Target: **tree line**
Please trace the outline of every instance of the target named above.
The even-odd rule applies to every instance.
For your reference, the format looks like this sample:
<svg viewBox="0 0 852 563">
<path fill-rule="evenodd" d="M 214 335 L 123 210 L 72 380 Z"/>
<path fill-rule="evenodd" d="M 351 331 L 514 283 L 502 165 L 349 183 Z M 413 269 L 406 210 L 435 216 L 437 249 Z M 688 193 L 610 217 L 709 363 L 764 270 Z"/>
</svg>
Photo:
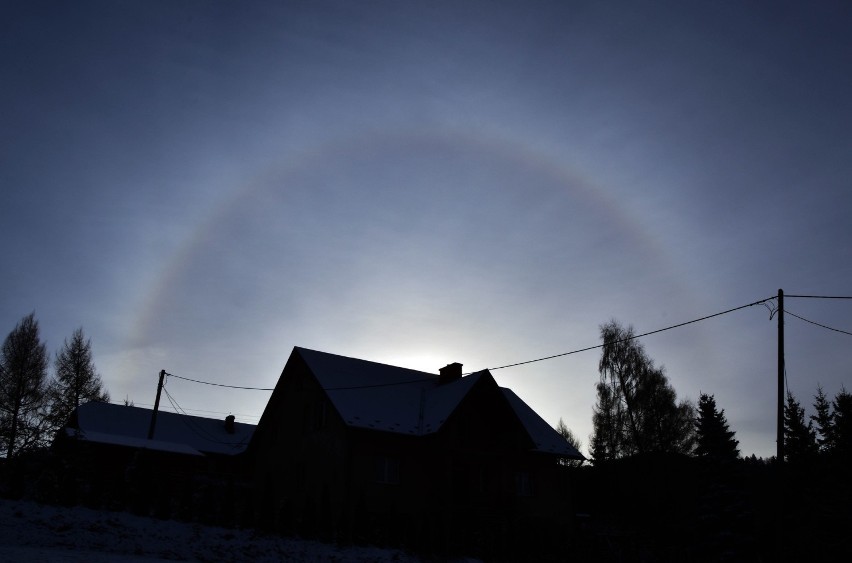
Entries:
<svg viewBox="0 0 852 563">
<path fill-rule="evenodd" d="M 848 539 L 852 490 L 847 470 L 852 451 L 852 395 L 843 388 L 832 398 L 817 385 L 811 416 L 789 390 L 784 408 L 784 463 L 751 455 L 742 460 L 736 435 L 712 394 L 701 393 L 696 404 L 677 397 L 662 368 L 655 365 L 631 330 L 613 321 L 601 326 L 602 344 L 589 450 L 592 466 L 574 471 L 577 512 L 588 516 L 574 542 L 581 559 L 617 561 L 632 560 L 750 561 L 771 560 L 850 560 L 852 552 Z"/>
<path fill-rule="evenodd" d="M 599 364 L 600 381 L 596 384 L 597 399 L 593 411 L 593 431 L 590 441 L 589 453 L 595 462 L 616 459 L 654 452 L 690 454 L 719 460 L 734 459 L 739 456 L 738 443 L 729 427 L 723 410 L 719 410 L 712 394 L 701 393 L 697 409 L 690 400 L 678 400 L 674 389 L 669 382 L 663 367 L 655 365 L 635 336 L 632 327 L 624 327 L 614 320 L 600 327 L 603 344 Z"/>
<path fill-rule="evenodd" d="M 86 338 L 82 328 L 75 329 L 70 339 L 66 339 L 53 359 L 53 376 L 48 373 L 50 360 L 45 343 L 41 340 L 39 324 L 33 312 L 21 319 L 5 339 L 0 354 L 0 456 L 10 459 L 23 453 L 49 445 L 58 430 L 64 427 L 75 408 L 88 401 L 109 401 L 109 396 L 94 365 L 90 339 Z"/>
<path fill-rule="evenodd" d="M 597 397 L 593 412 L 593 432 L 590 438 L 589 454 L 594 462 L 623 458 L 645 453 L 660 452 L 686 454 L 718 461 L 729 461 L 740 458 L 738 441 L 730 428 L 723 409 L 718 408 L 714 395 L 701 392 L 697 406 L 688 400 L 679 400 L 662 367 L 657 367 L 636 338 L 632 327 L 625 327 L 613 320 L 601 326 L 602 349 L 599 364 L 600 381 L 596 384 Z M 852 450 L 852 394 L 843 389 L 831 400 L 819 386 L 813 404 L 815 414 L 807 417 L 798 400 L 788 391 L 784 411 L 785 461 L 796 463 L 806 462 L 819 456 L 848 459 Z M 575 447 L 580 444 L 567 428 L 558 429 Z"/>
<path fill-rule="evenodd" d="M 844 462 L 849 461 L 852 456 L 852 395 L 844 387 L 837 393 L 833 400 L 829 400 L 822 387 L 818 385 L 813 404 L 814 414 L 806 418 L 804 409 L 796 397 L 788 390 L 784 410 L 785 460 L 795 465 L 805 464 L 819 458 Z"/>
</svg>

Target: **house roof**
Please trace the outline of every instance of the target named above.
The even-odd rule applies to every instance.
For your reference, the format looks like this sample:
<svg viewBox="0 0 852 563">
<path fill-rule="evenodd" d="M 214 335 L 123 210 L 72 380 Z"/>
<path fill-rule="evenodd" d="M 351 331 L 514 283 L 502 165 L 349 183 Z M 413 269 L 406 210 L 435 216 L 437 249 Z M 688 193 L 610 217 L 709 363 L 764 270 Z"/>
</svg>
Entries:
<svg viewBox="0 0 852 563">
<path fill-rule="evenodd" d="M 379 430 L 417 436 L 429 435 L 438 431 L 475 385 L 485 379 L 494 380 L 486 369 L 440 385 L 438 375 L 409 369 L 297 347 L 293 350 L 300 355 L 346 424 L 351 427 Z M 574 458 L 583 458 L 573 447 L 510 389 L 500 388 L 507 401 L 535 445 L 534 450 Z"/>
<path fill-rule="evenodd" d="M 536 450 L 539 451 L 557 454 L 561 456 L 579 459 L 583 457 L 569 442 L 545 421 L 531 408 L 511 390 L 507 388 L 500 388 L 521 421 L 530 437 L 535 444 Z"/>
<path fill-rule="evenodd" d="M 147 439 L 152 413 L 150 409 L 99 402 L 88 402 L 76 408 L 76 427 L 68 426 L 65 432 L 83 440 L 99 443 L 193 455 L 202 455 L 210 453 L 232 455 L 245 451 L 256 425 L 234 422 L 234 433 L 227 433 L 223 419 L 213 419 L 186 415 L 163 411 L 158 412 L 153 440 Z"/>
</svg>

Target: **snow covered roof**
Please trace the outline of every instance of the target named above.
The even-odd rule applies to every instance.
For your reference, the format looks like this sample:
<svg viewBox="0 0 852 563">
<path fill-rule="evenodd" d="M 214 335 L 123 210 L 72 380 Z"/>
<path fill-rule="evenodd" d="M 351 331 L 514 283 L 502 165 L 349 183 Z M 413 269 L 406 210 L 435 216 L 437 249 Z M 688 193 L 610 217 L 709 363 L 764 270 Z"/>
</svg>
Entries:
<svg viewBox="0 0 852 563">
<path fill-rule="evenodd" d="M 545 421 L 511 390 L 507 388 L 500 388 L 504 395 L 523 424 L 527 432 L 534 442 L 536 451 L 557 454 L 564 457 L 578 459 L 585 458 L 561 435 Z"/>
<path fill-rule="evenodd" d="M 163 411 L 158 412 L 153 440 L 147 439 L 152 413 L 150 409 L 99 402 L 90 402 L 80 406 L 76 411 L 77 428 L 67 428 L 65 432 L 85 441 L 193 455 L 202 455 L 206 453 L 233 454 L 244 452 L 256 427 L 252 425 L 234 422 L 234 433 L 226 432 L 224 419 L 213 419 L 186 415 Z"/>
<path fill-rule="evenodd" d="M 464 378 L 441 387 L 458 388 L 455 393 L 439 392 L 437 375 L 398 367 L 301 348 L 296 348 L 343 419 L 349 426 L 415 435 L 429 434 L 437 430 L 464 394 L 460 387 L 468 387 L 471 383 Z M 455 396 L 455 400 L 447 400 L 448 396 Z"/>
<path fill-rule="evenodd" d="M 474 386 L 485 377 L 494 382 L 486 369 L 440 385 L 438 375 L 434 374 L 296 347 L 295 351 L 299 353 L 347 425 L 354 427 L 421 436 L 437 432 Z M 509 389 L 500 389 L 536 446 L 535 451 L 579 458 L 583 458 L 570 444 Z"/>
<path fill-rule="evenodd" d="M 187 455 L 204 456 L 201 452 L 187 445 L 157 440 L 149 440 L 142 438 L 91 431 L 82 431 L 71 428 L 66 428 L 65 433 L 70 437 L 96 443 L 123 446 L 138 449 L 146 449 Z"/>
</svg>

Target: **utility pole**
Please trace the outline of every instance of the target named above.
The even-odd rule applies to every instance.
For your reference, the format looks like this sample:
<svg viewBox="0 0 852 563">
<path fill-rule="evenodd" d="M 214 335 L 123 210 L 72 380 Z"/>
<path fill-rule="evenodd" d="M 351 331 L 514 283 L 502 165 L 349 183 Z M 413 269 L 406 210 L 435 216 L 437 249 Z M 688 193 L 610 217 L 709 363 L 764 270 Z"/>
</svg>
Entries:
<svg viewBox="0 0 852 563">
<path fill-rule="evenodd" d="M 777 475 L 777 485 L 779 492 L 777 496 L 778 504 L 776 508 L 776 541 L 775 545 L 777 560 L 782 561 L 786 560 L 784 549 L 784 526 L 785 518 L 784 493 L 785 489 L 784 466 L 784 457 L 785 453 L 784 442 L 784 414 L 785 384 L 784 345 L 783 290 L 779 288 L 777 297 L 778 301 L 778 352 L 777 366 L 778 370 L 777 425 L 777 459 L 776 463 Z"/>
<path fill-rule="evenodd" d="M 149 440 L 153 439 L 155 429 L 156 421 L 160 399 L 166 373 L 165 370 L 161 370 L 159 374 L 159 380 L 157 389 L 155 402 L 150 425 L 147 438 Z"/>
<path fill-rule="evenodd" d="M 779 288 L 778 293 L 778 345 L 778 370 L 777 425 L 777 460 L 779 464 L 783 464 L 785 451 L 784 444 L 784 402 L 785 398 L 784 387 L 785 378 L 784 351 L 784 321 L 783 290 Z"/>
</svg>

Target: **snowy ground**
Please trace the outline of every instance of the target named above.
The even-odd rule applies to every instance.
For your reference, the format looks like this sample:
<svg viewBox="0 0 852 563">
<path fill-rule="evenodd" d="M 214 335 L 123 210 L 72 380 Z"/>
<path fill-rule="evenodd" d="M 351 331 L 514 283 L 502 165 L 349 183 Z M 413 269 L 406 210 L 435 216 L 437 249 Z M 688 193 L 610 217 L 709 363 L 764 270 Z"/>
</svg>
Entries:
<svg viewBox="0 0 852 563">
<path fill-rule="evenodd" d="M 0 499 L 0 562 L 26 561 L 30 563 L 53 562 L 133 562 L 137 563 L 167 561 L 222 562 L 248 562 L 257 563 L 285 561 L 312 562 L 415 562 L 421 559 L 397 550 L 362 547 L 341 548 L 311 541 L 260 535 L 251 531 L 200 526 L 195 524 L 144 518 L 122 513 L 95 511 L 83 508 L 63 508 L 26 502 Z"/>
</svg>

